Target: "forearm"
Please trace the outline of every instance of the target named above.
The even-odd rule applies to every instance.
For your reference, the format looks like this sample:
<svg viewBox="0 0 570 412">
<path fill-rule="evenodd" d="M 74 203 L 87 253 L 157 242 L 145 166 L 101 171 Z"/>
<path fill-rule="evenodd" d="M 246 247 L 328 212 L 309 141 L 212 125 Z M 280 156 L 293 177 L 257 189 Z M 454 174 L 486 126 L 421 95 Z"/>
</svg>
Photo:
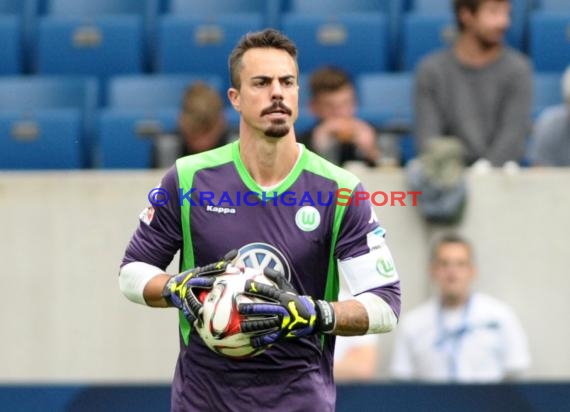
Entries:
<svg viewBox="0 0 570 412">
<path fill-rule="evenodd" d="M 167 282 L 171 279 L 171 276 L 165 273 L 157 275 L 148 281 L 144 288 L 143 293 L 144 298 L 148 306 L 155 307 L 168 307 L 170 306 L 164 298 L 162 294 Z"/>
<path fill-rule="evenodd" d="M 334 310 L 336 321 L 335 327 L 333 333 L 337 335 L 346 336 L 362 335 L 367 333 L 369 324 L 368 314 L 364 305 L 355 299 L 344 301 L 332 303 Z"/>
<path fill-rule="evenodd" d="M 332 333 L 337 335 L 348 336 L 391 332 L 397 324 L 397 318 L 391 306 L 382 298 L 370 292 L 366 292 L 357 296 L 355 299 L 339 302 L 332 303 L 335 315 L 335 326 Z"/>
</svg>

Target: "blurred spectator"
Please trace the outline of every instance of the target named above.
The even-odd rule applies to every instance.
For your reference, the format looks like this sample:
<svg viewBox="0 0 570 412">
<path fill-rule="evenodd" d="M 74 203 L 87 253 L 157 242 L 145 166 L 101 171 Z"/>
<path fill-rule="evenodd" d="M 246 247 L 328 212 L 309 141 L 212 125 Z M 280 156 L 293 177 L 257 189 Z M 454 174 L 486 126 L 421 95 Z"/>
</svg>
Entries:
<svg viewBox="0 0 570 412">
<path fill-rule="evenodd" d="M 219 147 L 225 144 L 230 140 L 230 136 L 224 115 L 224 102 L 218 92 L 203 82 L 196 82 L 185 90 L 183 98 L 181 111 L 178 118 L 178 128 L 176 133 L 158 136 L 155 140 L 153 156 L 153 167 L 163 168 L 170 167 L 180 157 L 201 152 Z"/>
<path fill-rule="evenodd" d="M 368 381 L 374 379 L 376 375 L 379 351 L 379 335 L 372 334 L 357 336 L 336 336 L 334 358 L 334 377 L 336 382 L 361 381 Z M 338 301 L 353 298 L 344 282 L 343 276 L 339 276 L 340 280 L 340 287 Z"/>
<path fill-rule="evenodd" d="M 531 69 L 527 58 L 520 53 L 504 45 L 505 33 L 510 24 L 510 0 L 453 0 L 454 9 L 459 32 L 452 48 L 433 53 L 421 62 L 416 74 L 415 106 L 416 116 L 415 134 L 419 148 L 423 149 L 429 139 L 453 135 L 463 143 L 466 164 L 470 165 L 478 161 L 500 167 L 510 161 L 518 161 L 523 157 L 526 139 L 530 130 L 531 90 Z"/>
<path fill-rule="evenodd" d="M 310 88 L 311 96 L 310 107 L 319 122 L 314 128 L 300 136 L 299 140 L 309 148 L 333 163 L 341 165 L 349 161 L 363 161 L 370 166 L 376 166 L 380 153 L 377 144 L 377 135 L 373 127 L 367 123 L 355 117 L 357 106 L 357 99 L 354 86 L 348 74 L 340 69 L 333 67 L 323 67 L 312 74 L 310 80 Z"/>
<path fill-rule="evenodd" d="M 562 81 L 562 93 L 564 97 L 565 104 L 555 106 L 548 108 L 541 114 L 536 123 L 534 135 L 534 139 L 530 155 L 532 164 L 538 166 L 570 166 L 570 65 L 564 73 Z"/>
<path fill-rule="evenodd" d="M 472 248 L 466 240 L 456 235 L 447 235 L 434 244 L 431 260 L 431 275 L 437 290 L 437 296 L 402 318 L 396 337 L 391 368 L 393 376 L 398 379 L 409 380 L 473 383 L 498 382 L 518 377 L 529 366 L 530 360 L 526 336 L 516 316 L 507 305 L 489 296 L 472 291 L 472 283 L 476 276 Z"/>
</svg>

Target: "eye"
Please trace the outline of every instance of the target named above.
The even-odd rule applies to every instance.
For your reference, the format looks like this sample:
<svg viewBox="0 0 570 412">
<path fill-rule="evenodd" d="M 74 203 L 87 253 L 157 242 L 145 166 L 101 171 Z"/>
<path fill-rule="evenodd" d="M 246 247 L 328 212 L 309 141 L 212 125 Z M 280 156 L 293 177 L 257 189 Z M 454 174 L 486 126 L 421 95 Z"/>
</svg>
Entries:
<svg viewBox="0 0 570 412">
<path fill-rule="evenodd" d="M 295 85 L 295 79 L 293 78 L 288 78 L 284 80 L 284 85 L 290 87 Z"/>
</svg>

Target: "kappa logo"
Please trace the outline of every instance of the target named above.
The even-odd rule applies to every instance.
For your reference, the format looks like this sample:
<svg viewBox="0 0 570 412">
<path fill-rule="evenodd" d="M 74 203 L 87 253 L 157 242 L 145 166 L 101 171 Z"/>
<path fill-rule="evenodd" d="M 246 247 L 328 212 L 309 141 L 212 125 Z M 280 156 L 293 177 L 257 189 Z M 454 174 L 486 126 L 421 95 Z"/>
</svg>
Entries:
<svg viewBox="0 0 570 412">
<path fill-rule="evenodd" d="M 313 231 L 319 226 L 321 221 L 321 217 L 319 211 L 315 207 L 311 206 L 304 206 L 297 211 L 295 218 L 295 222 L 298 227 L 303 231 L 308 232 Z"/>
<path fill-rule="evenodd" d="M 219 207 L 211 205 L 207 205 L 206 207 L 206 211 L 211 213 L 222 214 L 236 214 L 236 210 L 235 208 L 223 207 Z"/>
<path fill-rule="evenodd" d="M 262 270 L 267 267 L 271 268 L 284 274 L 287 279 L 291 280 L 291 272 L 289 264 L 284 255 L 275 247 L 269 244 L 259 242 L 247 244 L 239 249 L 236 265 L 240 263 L 247 267 Z"/>
</svg>

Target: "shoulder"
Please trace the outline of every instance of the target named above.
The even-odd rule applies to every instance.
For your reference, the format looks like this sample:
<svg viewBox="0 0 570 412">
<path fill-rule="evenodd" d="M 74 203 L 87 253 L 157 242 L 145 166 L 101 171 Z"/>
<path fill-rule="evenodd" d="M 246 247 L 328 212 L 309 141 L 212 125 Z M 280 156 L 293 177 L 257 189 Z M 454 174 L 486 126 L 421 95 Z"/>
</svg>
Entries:
<svg viewBox="0 0 570 412">
<path fill-rule="evenodd" d="M 186 156 L 178 159 L 176 162 L 176 167 L 179 173 L 184 172 L 194 172 L 201 169 L 219 166 L 233 161 L 233 146 L 237 142 L 232 142 L 208 151 Z"/>
<path fill-rule="evenodd" d="M 361 182 L 356 175 L 341 167 L 336 165 L 313 152 L 305 147 L 304 150 L 306 151 L 305 155 L 304 170 L 315 174 L 319 176 L 336 182 L 339 188 L 348 188 L 352 191 Z"/>
<path fill-rule="evenodd" d="M 476 312 L 482 315 L 494 317 L 500 319 L 510 319 L 515 317 L 514 311 L 511 308 L 511 307 L 504 302 L 492 296 L 482 293 L 475 293 L 472 298 L 473 300 L 473 306 Z"/>
<path fill-rule="evenodd" d="M 417 70 L 417 75 L 420 75 L 428 73 L 437 72 L 448 66 L 452 57 L 452 53 L 451 49 L 442 49 L 429 54 L 420 61 Z"/>
<path fill-rule="evenodd" d="M 525 55 L 518 51 L 512 48 L 508 47 L 505 50 L 503 60 L 504 58 L 504 63 L 508 66 L 511 71 L 525 74 L 530 76 L 532 69 L 530 61 Z"/>
<path fill-rule="evenodd" d="M 437 315 L 437 306 L 434 299 L 431 299 L 418 306 L 402 316 L 401 324 L 400 326 L 403 332 L 409 334 L 414 334 L 416 331 L 431 327 L 432 321 Z"/>
</svg>

